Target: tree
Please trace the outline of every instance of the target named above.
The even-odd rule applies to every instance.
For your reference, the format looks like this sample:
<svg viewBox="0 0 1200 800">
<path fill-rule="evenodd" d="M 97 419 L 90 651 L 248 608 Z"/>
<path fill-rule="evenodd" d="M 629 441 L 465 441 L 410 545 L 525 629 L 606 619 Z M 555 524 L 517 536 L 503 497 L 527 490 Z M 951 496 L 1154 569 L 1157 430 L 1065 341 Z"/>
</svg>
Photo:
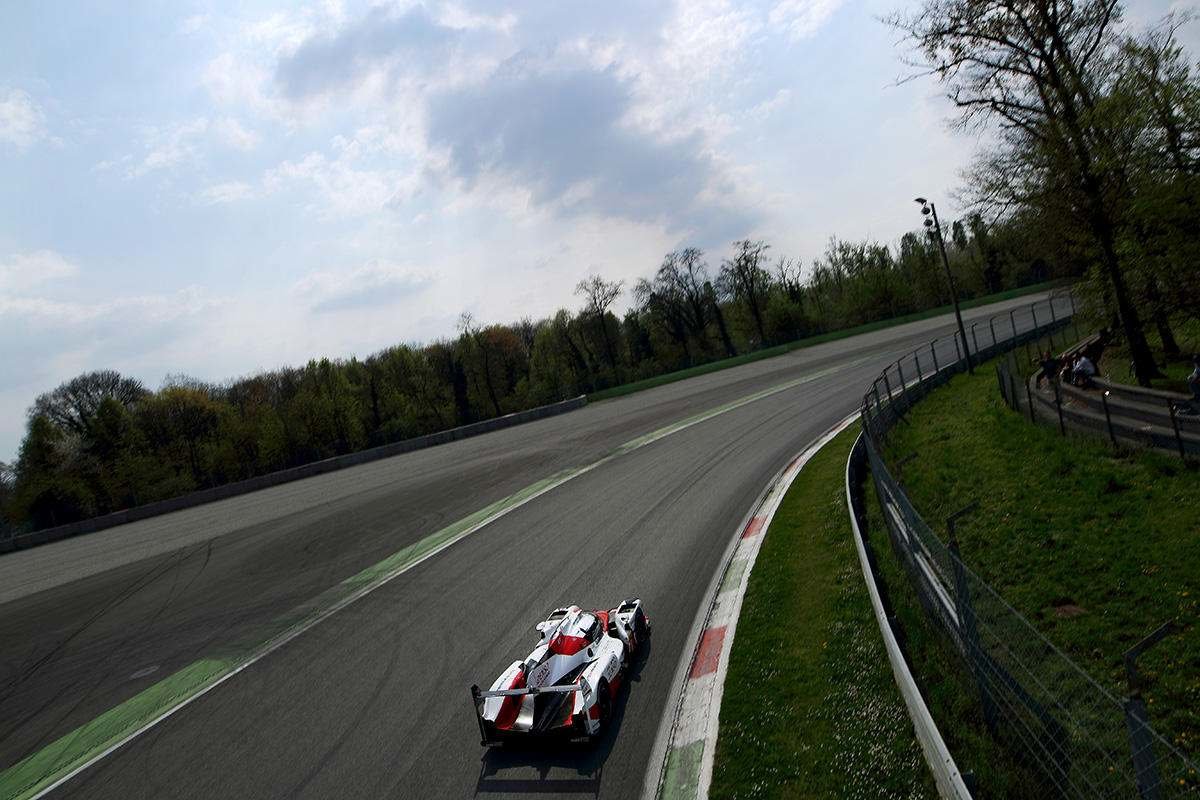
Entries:
<svg viewBox="0 0 1200 800">
<path fill-rule="evenodd" d="M 486 389 L 487 396 L 491 403 L 495 417 L 501 416 L 502 412 L 495 388 L 494 378 L 492 372 L 492 355 L 488 340 L 484 332 L 476 323 L 473 316 L 470 312 L 463 312 L 459 319 L 458 325 L 460 332 L 460 338 L 465 350 L 475 359 L 477 369 L 472 371 L 473 375 L 482 375 Z"/>
<path fill-rule="evenodd" d="M 763 267 L 766 250 L 770 248 L 765 242 L 747 240 L 734 242 L 735 253 L 734 257 L 723 262 L 718 280 L 723 289 L 746 305 L 753 320 L 759 343 L 765 342 L 766 338 L 763 319 L 763 312 L 770 285 L 770 275 Z"/>
<path fill-rule="evenodd" d="M 1063 3 L 1050 0 L 926 0 L 918 13 L 892 15 L 888 22 L 904 32 L 923 57 L 914 63 L 921 75 L 933 75 L 945 85 L 964 126 L 998 124 L 999 148 L 983 163 L 984 193 L 978 200 L 1003 211 L 1015 204 L 1040 200 L 1066 201 L 1094 241 L 1132 355 L 1138 380 L 1145 386 L 1157 372 L 1117 249 L 1123 208 L 1130 192 L 1126 164 L 1115 147 L 1117 122 L 1103 101 L 1112 84 L 1113 27 L 1122 17 L 1118 0 L 1083 0 Z"/>
<path fill-rule="evenodd" d="M 158 393 L 148 397 L 139 406 L 139 417 L 150 445 L 165 454 L 170 452 L 176 464 L 189 470 L 192 479 L 197 486 L 204 485 L 206 474 L 201 456 L 203 446 L 217 431 L 221 410 L 220 404 L 201 390 L 180 386 L 168 386 Z"/>
<path fill-rule="evenodd" d="M 679 346 L 683 357 L 683 366 L 690 366 L 692 362 L 692 354 L 689 342 L 689 328 L 684 307 L 677 296 L 660 292 L 654 283 L 642 277 L 634 287 L 634 296 L 640 311 L 662 330 L 666 332 L 667 336 Z"/>
<path fill-rule="evenodd" d="M 44 416 L 52 423 L 64 429 L 86 436 L 97 411 L 104 399 L 111 398 L 128 408 L 148 394 L 138 380 L 122 377 L 117 371 L 101 370 L 82 374 L 62 384 L 52 391 L 38 396 L 29 412 L 31 416 Z"/>
<path fill-rule="evenodd" d="M 606 355 L 614 375 L 618 374 L 616 351 L 608 328 L 607 319 L 609 310 L 622 291 L 623 281 L 607 281 L 598 275 L 593 274 L 576 285 L 575 294 L 585 299 L 583 313 L 592 319 L 599 328 Z"/>
</svg>

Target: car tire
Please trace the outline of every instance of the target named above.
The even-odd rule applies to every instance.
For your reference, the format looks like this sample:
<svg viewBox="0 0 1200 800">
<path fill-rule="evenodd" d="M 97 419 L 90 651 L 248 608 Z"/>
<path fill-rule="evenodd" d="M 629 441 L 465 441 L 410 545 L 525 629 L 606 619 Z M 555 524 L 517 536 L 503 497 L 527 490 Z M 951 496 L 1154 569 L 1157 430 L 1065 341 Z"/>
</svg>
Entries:
<svg viewBox="0 0 1200 800">
<path fill-rule="evenodd" d="M 604 734 L 612 716 L 612 699 L 608 682 L 602 678 L 597 688 L 598 695 L 597 704 L 599 711 L 599 727 L 597 732 L 593 737 L 598 737 Z"/>
</svg>

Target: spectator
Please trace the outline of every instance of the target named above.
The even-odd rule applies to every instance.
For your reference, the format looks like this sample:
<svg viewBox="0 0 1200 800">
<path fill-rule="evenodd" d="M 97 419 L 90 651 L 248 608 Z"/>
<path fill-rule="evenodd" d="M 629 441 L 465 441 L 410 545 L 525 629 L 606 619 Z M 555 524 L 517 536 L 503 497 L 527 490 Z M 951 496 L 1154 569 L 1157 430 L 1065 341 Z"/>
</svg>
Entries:
<svg viewBox="0 0 1200 800">
<path fill-rule="evenodd" d="M 1075 362 L 1073 369 L 1073 383 L 1082 388 L 1093 388 L 1094 386 L 1092 379 L 1096 374 L 1096 368 L 1092 361 L 1085 355 L 1080 355 Z"/>
<path fill-rule="evenodd" d="M 1052 385 L 1058 376 L 1061 366 L 1060 359 L 1053 355 L 1052 351 L 1045 351 L 1042 355 L 1040 362 L 1041 371 L 1038 374 L 1035 381 L 1035 388 L 1040 388 L 1043 378 Z"/>
</svg>

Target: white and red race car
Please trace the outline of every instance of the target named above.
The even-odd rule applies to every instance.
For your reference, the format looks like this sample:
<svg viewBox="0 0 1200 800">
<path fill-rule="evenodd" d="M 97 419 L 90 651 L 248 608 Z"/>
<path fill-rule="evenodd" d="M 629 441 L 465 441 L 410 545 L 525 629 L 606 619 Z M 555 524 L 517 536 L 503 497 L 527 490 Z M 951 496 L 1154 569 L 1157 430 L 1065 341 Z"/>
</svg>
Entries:
<svg viewBox="0 0 1200 800">
<path fill-rule="evenodd" d="M 565 734 L 572 737 L 596 737 L 611 718 L 612 704 L 630 662 L 650 635 L 650 624 L 639 599 L 629 599 L 609 611 L 586 611 L 575 605 L 557 609 L 535 626 L 541 640 L 526 659 L 512 663 L 486 691 L 470 687 L 484 746 L 536 734 Z"/>
</svg>

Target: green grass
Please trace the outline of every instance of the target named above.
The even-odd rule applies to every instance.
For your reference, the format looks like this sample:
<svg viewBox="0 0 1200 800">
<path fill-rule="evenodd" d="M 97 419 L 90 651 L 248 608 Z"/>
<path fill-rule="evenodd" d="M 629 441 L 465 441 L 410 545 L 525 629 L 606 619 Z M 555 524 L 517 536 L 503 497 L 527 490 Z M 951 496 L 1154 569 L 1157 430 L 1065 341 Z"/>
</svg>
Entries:
<svg viewBox="0 0 1200 800">
<path fill-rule="evenodd" d="M 911 314 L 826 333 L 784 344 L 775 346 L 608 388 L 589 394 L 587 398 L 590 403 L 622 396 L 682 380 L 781 355 L 794 350 L 813 346 L 916 321 L 920 321 L 952 311 L 952 306 L 947 305 Z M 960 303 L 960 307 L 965 310 L 1051 289 L 1065 285 L 1066 281 L 1056 280 L 971 299 Z"/>
<path fill-rule="evenodd" d="M 1174 619 L 1183 627 L 1138 661 L 1150 683 L 1145 693 L 1153 727 L 1193 760 L 1200 756 L 1200 553 L 1200 473 L 1167 454 L 1112 452 L 1103 442 L 1061 437 L 1052 429 L 1032 425 L 1002 404 L 990 364 L 972 376 L 960 375 L 917 405 L 893 432 L 886 457 L 891 464 L 912 453 L 918 454 L 903 467 L 902 482 L 920 514 L 944 535 L 944 519 L 953 511 L 977 500 L 979 508 L 958 527 L 963 561 L 1102 686 L 1118 697 L 1126 693 L 1122 653 L 1165 620 Z"/>
<path fill-rule="evenodd" d="M 894 679 L 869 602 L 851 534 L 843 489 L 845 461 L 858 429 L 855 425 L 828 444 L 801 471 L 775 516 L 752 572 L 733 644 L 723 697 L 710 797 L 717 798 L 807 797 L 930 798 L 937 796 Z"/>
<path fill-rule="evenodd" d="M 1152 388 L 1191 394 L 1186 380 L 1193 370 L 1191 355 L 1200 352 L 1200 320 L 1190 320 L 1174 326 L 1173 331 L 1181 352 L 1178 356 L 1168 357 L 1163 353 L 1161 341 L 1156 330 L 1151 326 L 1147 332 L 1147 339 L 1164 377 L 1151 380 Z M 1131 360 L 1128 347 L 1123 343 L 1105 351 L 1100 364 L 1101 373 L 1116 382 L 1136 384 L 1136 379 L 1129 368 Z"/>
<path fill-rule="evenodd" d="M 867 537 L 876 555 L 877 579 L 890 602 L 893 624 L 921 693 L 960 771 L 971 776 L 974 796 L 978 799 L 1038 796 L 1042 778 L 1020 761 L 998 747 L 987 731 L 977 690 L 964 661 L 940 628 L 933 625 L 920 605 L 916 592 L 898 559 L 892 555 L 889 537 L 872 482 L 868 480 L 865 487 L 865 505 L 867 509 Z"/>
</svg>

